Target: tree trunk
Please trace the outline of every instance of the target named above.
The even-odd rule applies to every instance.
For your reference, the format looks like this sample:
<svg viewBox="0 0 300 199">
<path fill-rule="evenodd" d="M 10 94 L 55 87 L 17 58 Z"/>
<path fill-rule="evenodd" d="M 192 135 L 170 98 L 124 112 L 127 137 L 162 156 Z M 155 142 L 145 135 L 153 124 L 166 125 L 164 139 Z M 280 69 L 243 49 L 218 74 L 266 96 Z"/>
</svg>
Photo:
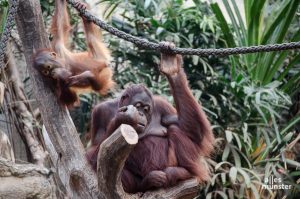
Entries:
<svg viewBox="0 0 300 199">
<path fill-rule="evenodd" d="M 47 157 L 47 153 L 42 146 L 39 141 L 38 134 L 36 126 L 37 124 L 34 117 L 32 113 L 31 107 L 26 96 L 25 97 L 24 89 L 23 85 L 19 77 L 19 73 L 11 51 L 8 51 L 6 54 L 7 66 L 5 71 L 6 83 L 8 90 L 8 94 L 10 95 L 9 99 L 11 100 L 8 106 L 10 107 L 10 115 L 14 115 L 15 120 L 14 124 L 19 133 L 22 137 L 25 142 L 26 143 L 31 155 L 33 163 L 34 163 L 40 166 L 44 166 L 45 158 Z M 11 49 L 11 45 L 8 43 L 8 49 Z"/>
<path fill-rule="evenodd" d="M 97 180 L 92 170 L 88 164 L 84 156 L 84 149 L 68 112 L 67 108 L 60 105 L 53 93 L 48 86 L 44 84 L 42 78 L 32 66 L 32 56 L 35 51 L 41 48 L 49 48 L 49 41 L 45 30 L 39 1 L 33 0 L 20 0 L 18 11 L 16 18 L 17 27 L 23 46 L 27 64 L 34 90 L 36 99 L 42 116 L 43 122 L 48 133 L 50 139 L 55 149 L 55 152 L 48 150 L 50 157 L 58 172 L 54 174 L 56 182 L 60 182 L 61 185 L 66 186 L 61 190 L 65 190 L 65 195 L 71 198 L 98 198 L 99 192 L 97 188 Z M 78 188 L 74 182 L 80 181 L 81 186 Z"/>
</svg>

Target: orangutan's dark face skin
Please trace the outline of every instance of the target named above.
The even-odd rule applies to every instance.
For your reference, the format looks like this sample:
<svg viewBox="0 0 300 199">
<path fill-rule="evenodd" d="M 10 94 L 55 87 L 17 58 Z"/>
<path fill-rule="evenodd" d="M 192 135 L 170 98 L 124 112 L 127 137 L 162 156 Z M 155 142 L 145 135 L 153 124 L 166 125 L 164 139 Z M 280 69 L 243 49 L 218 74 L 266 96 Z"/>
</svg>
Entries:
<svg viewBox="0 0 300 199">
<path fill-rule="evenodd" d="M 72 74 L 66 69 L 64 67 L 63 61 L 58 57 L 57 56 L 55 52 L 50 52 L 52 51 L 44 50 L 46 51 L 42 51 L 36 54 L 34 61 L 34 67 L 44 76 L 55 79 L 64 78 L 70 77 Z"/>
<path fill-rule="evenodd" d="M 134 95 L 135 96 L 129 97 L 128 95 L 124 94 L 121 98 L 119 106 L 119 112 L 122 112 L 127 115 L 136 119 L 137 121 L 137 125 L 136 130 L 138 134 L 142 134 L 150 122 L 153 108 L 153 104 L 152 100 L 149 95 L 145 92 L 141 92 Z"/>
</svg>

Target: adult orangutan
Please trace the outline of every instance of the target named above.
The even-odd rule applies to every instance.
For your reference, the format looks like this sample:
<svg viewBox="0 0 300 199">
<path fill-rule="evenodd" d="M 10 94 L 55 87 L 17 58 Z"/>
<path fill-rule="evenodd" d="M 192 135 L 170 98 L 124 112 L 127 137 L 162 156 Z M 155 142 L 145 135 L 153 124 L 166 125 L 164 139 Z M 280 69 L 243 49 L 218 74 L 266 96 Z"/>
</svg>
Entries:
<svg viewBox="0 0 300 199">
<path fill-rule="evenodd" d="M 209 171 L 199 160 L 201 156 L 209 156 L 213 150 L 214 138 L 210 124 L 206 116 L 201 107 L 194 98 L 188 85 L 188 82 L 182 66 L 182 58 L 180 55 L 166 54 L 162 54 L 161 58 L 160 71 L 167 77 L 175 103 L 175 108 L 165 100 L 158 96 L 153 96 L 149 90 L 142 85 L 134 85 L 126 89 L 122 95 L 121 98 L 101 103 L 94 110 L 92 116 L 92 145 L 88 150 L 86 156 L 95 170 L 96 168 L 99 145 L 109 136 L 122 124 L 128 124 L 134 127 L 139 135 L 139 141 L 127 159 L 122 174 L 122 183 L 125 191 L 130 193 L 143 192 L 152 189 L 163 187 L 168 187 L 180 181 L 195 177 L 201 182 L 208 180 L 210 178 Z"/>
<path fill-rule="evenodd" d="M 71 106 L 79 100 L 77 94 L 84 92 L 95 91 L 103 95 L 107 93 L 109 89 L 113 87 L 112 75 L 112 71 L 108 66 L 110 55 L 109 51 L 101 41 L 100 30 L 91 22 L 82 17 L 88 50 L 85 52 L 74 53 L 69 50 L 68 40 L 71 27 L 67 10 L 66 0 L 55 0 L 55 11 L 52 20 L 51 33 L 53 37 L 52 44 L 52 49 L 41 49 L 37 51 L 33 57 L 33 65 L 44 77 L 47 82 L 53 89 L 61 102 L 66 105 Z M 79 1 L 74 5 L 79 9 L 86 9 L 87 5 Z"/>
</svg>

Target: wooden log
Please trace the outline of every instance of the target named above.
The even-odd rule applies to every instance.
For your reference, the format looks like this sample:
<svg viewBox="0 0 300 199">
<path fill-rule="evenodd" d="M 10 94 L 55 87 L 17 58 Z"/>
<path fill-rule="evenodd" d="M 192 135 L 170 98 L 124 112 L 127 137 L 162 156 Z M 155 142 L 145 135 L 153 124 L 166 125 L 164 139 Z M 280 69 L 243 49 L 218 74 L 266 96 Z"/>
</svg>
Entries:
<svg viewBox="0 0 300 199">
<path fill-rule="evenodd" d="M 48 169 L 31 164 L 16 164 L 4 158 L 0 157 L 0 183 L 1 181 L 0 190 L 0 198 L 5 198 L 14 199 L 25 198 L 48 199 L 52 199 L 56 198 L 54 194 L 54 189 L 53 185 L 49 176 L 50 172 Z"/>
<path fill-rule="evenodd" d="M 131 126 L 123 124 L 108 138 L 101 144 L 100 149 L 98 154 L 97 163 L 98 186 L 101 191 L 107 198 L 120 199 L 158 199 L 156 198 L 165 199 L 186 199 L 195 197 L 197 195 L 199 188 L 199 184 L 196 179 L 192 179 L 182 182 L 175 186 L 167 189 L 162 189 L 155 191 L 150 191 L 145 193 L 131 194 L 124 192 L 121 182 L 121 173 L 124 166 L 125 162 L 133 148 L 137 144 L 138 140 L 138 136 L 135 130 Z"/>
<path fill-rule="evenodd" d="M 98 154 L 97 163 L 98 186 L 101 191 L 109 198 L 119 199 L 123 198 L 127 198 L 127 194 L 123 190 L 121 182 L 121 173 L 127 158 L 133 148 L 138 141 L 138 136 L 135 130 L 131 126 L 123 124 L 107 139 L 101 144 L 100 149 Z"/>
<path fill-rule="evenodd" d="M 142 199 L 189 199 L 196 197 L 200 189 L 200 186 L 197 180 L 197 179 L 194 178 L 192 179 L 181 182 L 174 186 L 167 189 L 162 189 L 155 191 L 151 191 L 147 192 L 140 197 Z"/>
</svg>

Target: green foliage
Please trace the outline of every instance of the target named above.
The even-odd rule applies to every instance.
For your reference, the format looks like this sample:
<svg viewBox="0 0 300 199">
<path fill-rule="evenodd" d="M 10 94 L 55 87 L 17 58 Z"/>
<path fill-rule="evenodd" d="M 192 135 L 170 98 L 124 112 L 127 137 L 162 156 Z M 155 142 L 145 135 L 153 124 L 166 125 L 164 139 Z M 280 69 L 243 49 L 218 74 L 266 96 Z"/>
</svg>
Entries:
<svg viewBox="0 0 300 199">
<path fill-rule="evenodd" d="M 258 198 L 287 195 L 292 198 L 299 186 L 295 186 L 295 177 L 290 177 L 294 170 L 290 159 L 284 157 L 288 151 L 287 146 L 296 134 L 292 127 L 300 121 L 299 116 L 294 117 L 290 115 L 284 120 L 291 105 L 291 95 L 299 91 L 299 57 L 296 53 L 288 52 L 275 52 L 230 56 L 230 78 L 224 80 L 224 93 L 229 94 L 224 101 L 231 101 L 227 107 L 222 107 L 221 112 L 228 110 L 231 115 L 225 122 L 220 123 L 220 128 L 225 127 L 221 132 L 223 138 L 224 150 L 221 156 L 216 158 L 218 163 L 215 167 L 216 172 L 213 177 L 213 181 L 208 186 L 205 192 L 208 198 L 220 196 L 224 198 Z M 269 4 L 265 1 L 244 0 L 245 16 L 239 11 L 236 1 L 232 0 L 222 0 L 231 22 L 226 20 L 224 14 L 217 3 L 210 4 L 219 22 L 227 47 L 280 43 L 290 41 L 299 41 L 299 29 L 293 28 L 299 19 L 295 18 L 300 1 L 279 1 L 274 4 Z M 261 185 L 265 183 L 262 179 L 269 177 L 271 175 L 282 178 L 285 184 L 292 184 L 294 189 L 285 194 L 283 190 L 268 190 L 261 190 Z"/>
<path fill-rule="evenodd" d="M 108 5 L 106 15 L 107 18 L 117 7 L 121 17 L 112 17 L 112 24 L 116 27 L 131 34 L 142 37 L 154 42 L 167 41 L 173 42 L 180 47 L 203 48 L 213 48 L 222 46 L 222 42 L 220 39 L 220 32 L 215 23 L 215 20 L 207 4 L 195 0 L 195 4 L 189 7 L 185 6 L 184 1 L 173 0 L 157 1 L 143 1 L 135 0 L 127 1 L 103 0 Z M 120 40 L 109 35 L 110 39 L 110 44 L 115 60 L 115 76 L 119 84 L 122 88 L 128 81 L 137 80 L 133 82 L 142 82 L 148 86 L 153 87 L 152 82 L 156 82 L 159 85 L 165 85 L 153 91 L 160 93 L 166 89 L 167 85 L 165 81 L 160 75 L 157 69 L 159 62 L 159 53 L 144 49 L 140 49 L 129 43 Z M 211 65 L 221 65 L 220 59 L 213 59 L 201 58 L 197 56 L 185 56 L 185 70 L 190 74 L 189 78 L 191 82 L 195 82 L 199 77 L 214 73 Z M 126 71 L 126 75 L 120 75 L 122 71 Z M 127 77 L 133 77 L 126 80 Z M 223 70 L 221 66 L 219 70 Z M 180 17 L 177 16 L 180 12 Z"/>
<path fill-rule="evenodd" d="M 7 7 L 8 7 L 8 1 L 6 0 L 0 0 L 0 8 Z"/>
<path fill-rule="evenodd" d="M 234 0 L 223 0 L 227 12 L 230 18 L 231 24 L 226 20 L 217 3 L 213 3 L 211 6 L 219 22 L 225 37 L 226 43 L 228 47 L 272 44 L 293 41 L 298 41 L 300 38 L 300 32 L 299 28 L 291 32 L 289 28 L 294 25 L 298 17 L 295 20 L 300 1 L 294 0 L 281 1 L 275 4 L 276 6 L 269 5 L 267 1 L 263 0 L 262 1 L 246 0 L 244 1 L 245 7 L 245 16 L 241 16 L 240 12 L 236 3 Z M 293 74 L 291 69 L 299 66 L 300 56 L 285 50 L 284 52 L 279 52 L 263 53 L 248 55 L 240 55 L 231 58 L 232 77 L 235 81 L 243 72 L 247 74 L 252 81 L 259 85 L 265 85 L 275 80 L 288 82 L 283 86 L 285 91 L 292 94 L 299 90 L 300 79 L 290 77 L 296 75 L 298 78 L 300 74 Z"/>
<path fill-rule="evenodd" d="M 8 1 L 4 0 L 0 0 L 0 37 L 4 29 L 4 24 L 5 26 L 7 16 L 8 8 Z"/>
</svg>

